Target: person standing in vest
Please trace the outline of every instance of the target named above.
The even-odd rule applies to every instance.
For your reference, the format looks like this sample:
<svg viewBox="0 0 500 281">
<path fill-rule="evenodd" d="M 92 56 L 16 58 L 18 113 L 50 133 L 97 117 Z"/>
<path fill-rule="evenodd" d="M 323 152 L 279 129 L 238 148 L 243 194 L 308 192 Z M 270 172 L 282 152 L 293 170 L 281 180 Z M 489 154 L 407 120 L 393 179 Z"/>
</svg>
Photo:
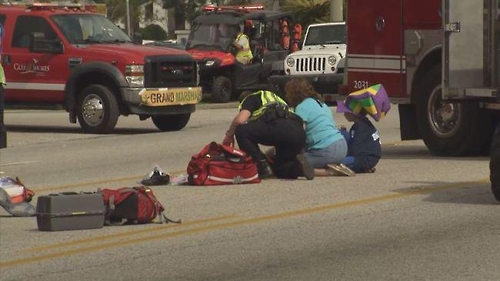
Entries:
<svg viewBox="0 0 500 281">
<path fill-rule="evenodd" d="M 0 148 L 5 148 L 7 145 L 7 135 L 6 130 L 3 119 L 4 117 L 4 108 L 5 104 L 4 99 L 4 85 L 6 84 L 6 80 L 4 72 L 2 65 L 2 41 L 4 33 L 4 29 L 2 23 L 0 23 Z"/>
<path fill-rule="evenodd" d="M 304 148 L 306 137 L 303 125 L 302 119 L 291 110 L 285 101 L 271 91 L 261 90 L 253 93 L 247 92 L 240 96 L 239 112 L 232 121 L 230 126 L 225 135 L 222 143 L 227 145 L 234 144 L 234 138 L 236 138 L 239 148 L 249 154 L 257 164 L 258 171 L 260 179 L 272 177 L 274 174 L 278 178 L 295 179 L 299 177 L 305 177 L 309 180 L 314 179 L 314 169 L 308 163 L 305 157 L 302 153 Z M 275 153 L 273 161 L 272 168 L 268 162 L 266 155 L 260 150 L 259 145 L 270 146 L 274 147 Z"/>
<path fill-rule="evenodd" d="M 237 51 L 236 56 L 236 60 L 241 63 L 245 65 L 246 65 L 250 64 L 253 58 L 253 55 L 250 48 L 250 44 L 249 37 L 241 31 L 241 28 L 238 24 L 237 28 L 238 34 L 234 43 L 233 44 Z"/>
</svg>

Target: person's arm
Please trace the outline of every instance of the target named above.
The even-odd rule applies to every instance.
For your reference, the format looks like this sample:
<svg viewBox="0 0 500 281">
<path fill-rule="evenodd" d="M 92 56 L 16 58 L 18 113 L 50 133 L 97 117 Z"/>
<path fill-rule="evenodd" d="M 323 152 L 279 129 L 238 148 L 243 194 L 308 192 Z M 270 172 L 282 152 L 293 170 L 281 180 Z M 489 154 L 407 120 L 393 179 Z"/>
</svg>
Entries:
<svg viewBox="0 0 500 281">
<path fill-rule="evenodd" d="M 238 40 L 238 42 L 234 42 L 233 45 L 237 50 L 238 52 L 243 50 L 243 45 L 242 47 L 239 43 L 238 45 L 239 41 Z"/>
<path fill-rule="evenodd" d="M 248 40 L 246 36 L 247 35 L 242 35 L 240 39 L 232 44 L 236 47 L 236 48 L 239 52 L 240 51 L 244 50 L 244 46 L 245 46 Z"/>
<path fill-rule="evenodd" d="M 244 109 L 242 109 L 233 119 L 229 128 L 226 132 L 223 142 L 223 144 L 229 145 L 230 144 L 234 142 L 234 136 L 237 125 L 238 126 L 247 122 L 251 115 L 251 111 Z"/>
<path fill-rule="evenodd" d="M 229 128 L 226 132 L 226 136 L 227 135 L 233 136 L 235 132 L 237 126 L 247 123 L 247 122 L 251 115 L 251 112 L 245 109 L 242 109 L 233 119 Z"/>
</svg>

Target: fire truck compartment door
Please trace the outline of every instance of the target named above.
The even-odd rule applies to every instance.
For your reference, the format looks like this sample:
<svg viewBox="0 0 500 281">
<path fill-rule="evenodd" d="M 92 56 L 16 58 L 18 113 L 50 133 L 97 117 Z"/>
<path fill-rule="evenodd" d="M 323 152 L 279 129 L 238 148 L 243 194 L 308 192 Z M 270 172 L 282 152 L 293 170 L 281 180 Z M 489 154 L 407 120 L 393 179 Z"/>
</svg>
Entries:
<svg viewBox="0 0 500 281">
<path fill-rule="evenodd" d="M 444 14 L 443 18 L 444 36 L 444 45 L 443 49 L 444 63 L 444 67 L 443 84 L 446 89 L 450 88 L 454 89 L 479 88 L 483 86 L 484 65 L 484 54 L 483 13 L 484 7 L 482 2 L 463 0 L 459 1 L 453 0 L 443 0 Z M 445 95 L 449 94 L 455 95 L 445 91 Z"/>
<path fill-rule="evenodd" d="M 348 39 L 347 48 L 347 85 L 350 92 L 359 90 L 375 84 L 383 84 L 385 88 L 391 97 L 406 96 L 406 94 L 403 90 L 403 82 L 406 78 L 406 60 L 403 54 L 403 49 L 402 12 L 404 0 L 386 0 L 380 1 L 366 0 L 364 1 L 349 1 L 349 6 L 347 18 Z"/>
</svg>

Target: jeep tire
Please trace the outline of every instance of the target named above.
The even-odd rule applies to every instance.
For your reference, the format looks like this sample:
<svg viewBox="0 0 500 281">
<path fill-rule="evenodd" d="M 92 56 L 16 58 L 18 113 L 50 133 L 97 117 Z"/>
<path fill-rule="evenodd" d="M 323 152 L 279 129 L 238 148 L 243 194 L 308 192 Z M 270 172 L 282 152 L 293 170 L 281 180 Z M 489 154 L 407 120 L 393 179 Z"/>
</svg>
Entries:
<svg viewBox="0 0 500 281">
<path fill-rule="evenodd" d="M 108 88 L 102 85 L 94 84 L 85 88 L 79 95 L 77 99 L 77 116 L 79 124 L 85 133 L 101 134 L 105 134 L 109 133 L 113 130 L 117 123 L 118 118 L 120 114 L 118 104 L 116 98 Z"/>
<path fill-rule="evenodd" d="M 176 131 L 180 130 L 186 126 L 190 119 L 191 114 L 189 113 L 185 113 L 187 114 L 165 115 L 156 115 L 152 116 L 152 120 L 155 125 L 159 130 L 164 131 Z"/>
<path fill-rule="evenodd" d="M 215 78 L 215 79 L 212 86 L 211 97 L 211 101 L 215 103 L 225 103 L 229 102 L 232 96 L 232 84 L 229 78 L 228 78 L 224 76 L 219 76 Z"/>
</svg>

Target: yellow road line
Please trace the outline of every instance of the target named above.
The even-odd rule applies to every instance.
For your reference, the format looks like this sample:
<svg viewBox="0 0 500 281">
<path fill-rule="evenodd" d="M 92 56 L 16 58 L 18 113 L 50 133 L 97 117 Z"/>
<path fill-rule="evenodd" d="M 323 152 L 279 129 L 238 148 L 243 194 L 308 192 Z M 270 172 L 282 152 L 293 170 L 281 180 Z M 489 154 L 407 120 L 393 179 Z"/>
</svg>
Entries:
<svg viewBox="0 0 500 281">
<path fill-rule="evenodd" d="M 60 190 L 71 188 L 79 187 L 98 184 L 106 184 L 116 182 L 127 181 L 129 180 L 140 179 L 143 177 L 139 176 L 138 176 L 133 177 L 117 178 L 114 179 L 98 181 L 89 182 L 85 182 L 74 184 L 58 186 L 43 188 L 33 190 L 37 193 L 40 193 L 49 191 Z"/>
<path fill-rule="evenodd" d="M 149 233 L 179 227 L 183 227 L 205 223 L 210 222 L 214 222 L 223 220 L 227 220 L 237 218 L 237 215 L 228 215 L 219 217 L 207 218 L 199 220 L 184 222 L 180 224 L 164 224 L 160 226 L 130 231 L 99 236 L 83 239 L 77 240 L 54 244 L 31 248 L 25 249 L 21 252 L 33 252 L 31 251 L 38 252 L 45 250 L 77 245 L 92 242 L 98 242 L 102 240 L 111 239 L 141 234 L 144 233 Z"/>
<path fill-rule="evenodd" d="M 211 231 L 224 229 L 237 226 L 251 224 L 298 216 L 324 212 L 339 208 L 352 207 L 371 203 L 375 203 L 417 195 L 421 195 L 450 189 L 467 187 L 473 185 L 483 184 L 490 181 L 487 179 L 483 179 L 478 181 L 454 183 L 425 188 L 411 190 L 399 193 L 391 194 L 352 201 L 338 203 L 329 205 L 303 209 L 287 212 L 230 222 L 195 228 L 169 233 L 160 234 L 139 239 L 133 239 L 122 241 L 114 242 L 53 253 L 32 257 L 14 260 L 0 263 L 0 268 L 15 266 L 34 262 L 38 262 L 49 259 L 102 250 L 106 249 L 141 243 L 160 239 L 171 238 L 183 235 L 189 235 Z"/>
<path fill-rule="evenodd" d="M 80 187 L 92 185 L 103 184 L 107 184 L 111 183 L 118 182 L 133 180 L 139 180 L 143 178 L 143 176 L 134 176 L 132 177 L 128 177 L 111 179 L 98 181 L 84 182 L 73 184 L 57 186 L 43 188 L 35 189 L 33 190 L 37 193 L 41 193 L 49 191 L 62 190 L 70 188 Z M 177 174 L 181 174 L 185 171 L 181 171 L 177 172 L 170 172 L 175 175 Z M 139 183 L 136 185 L 140 185 Z"/>
</svg>

